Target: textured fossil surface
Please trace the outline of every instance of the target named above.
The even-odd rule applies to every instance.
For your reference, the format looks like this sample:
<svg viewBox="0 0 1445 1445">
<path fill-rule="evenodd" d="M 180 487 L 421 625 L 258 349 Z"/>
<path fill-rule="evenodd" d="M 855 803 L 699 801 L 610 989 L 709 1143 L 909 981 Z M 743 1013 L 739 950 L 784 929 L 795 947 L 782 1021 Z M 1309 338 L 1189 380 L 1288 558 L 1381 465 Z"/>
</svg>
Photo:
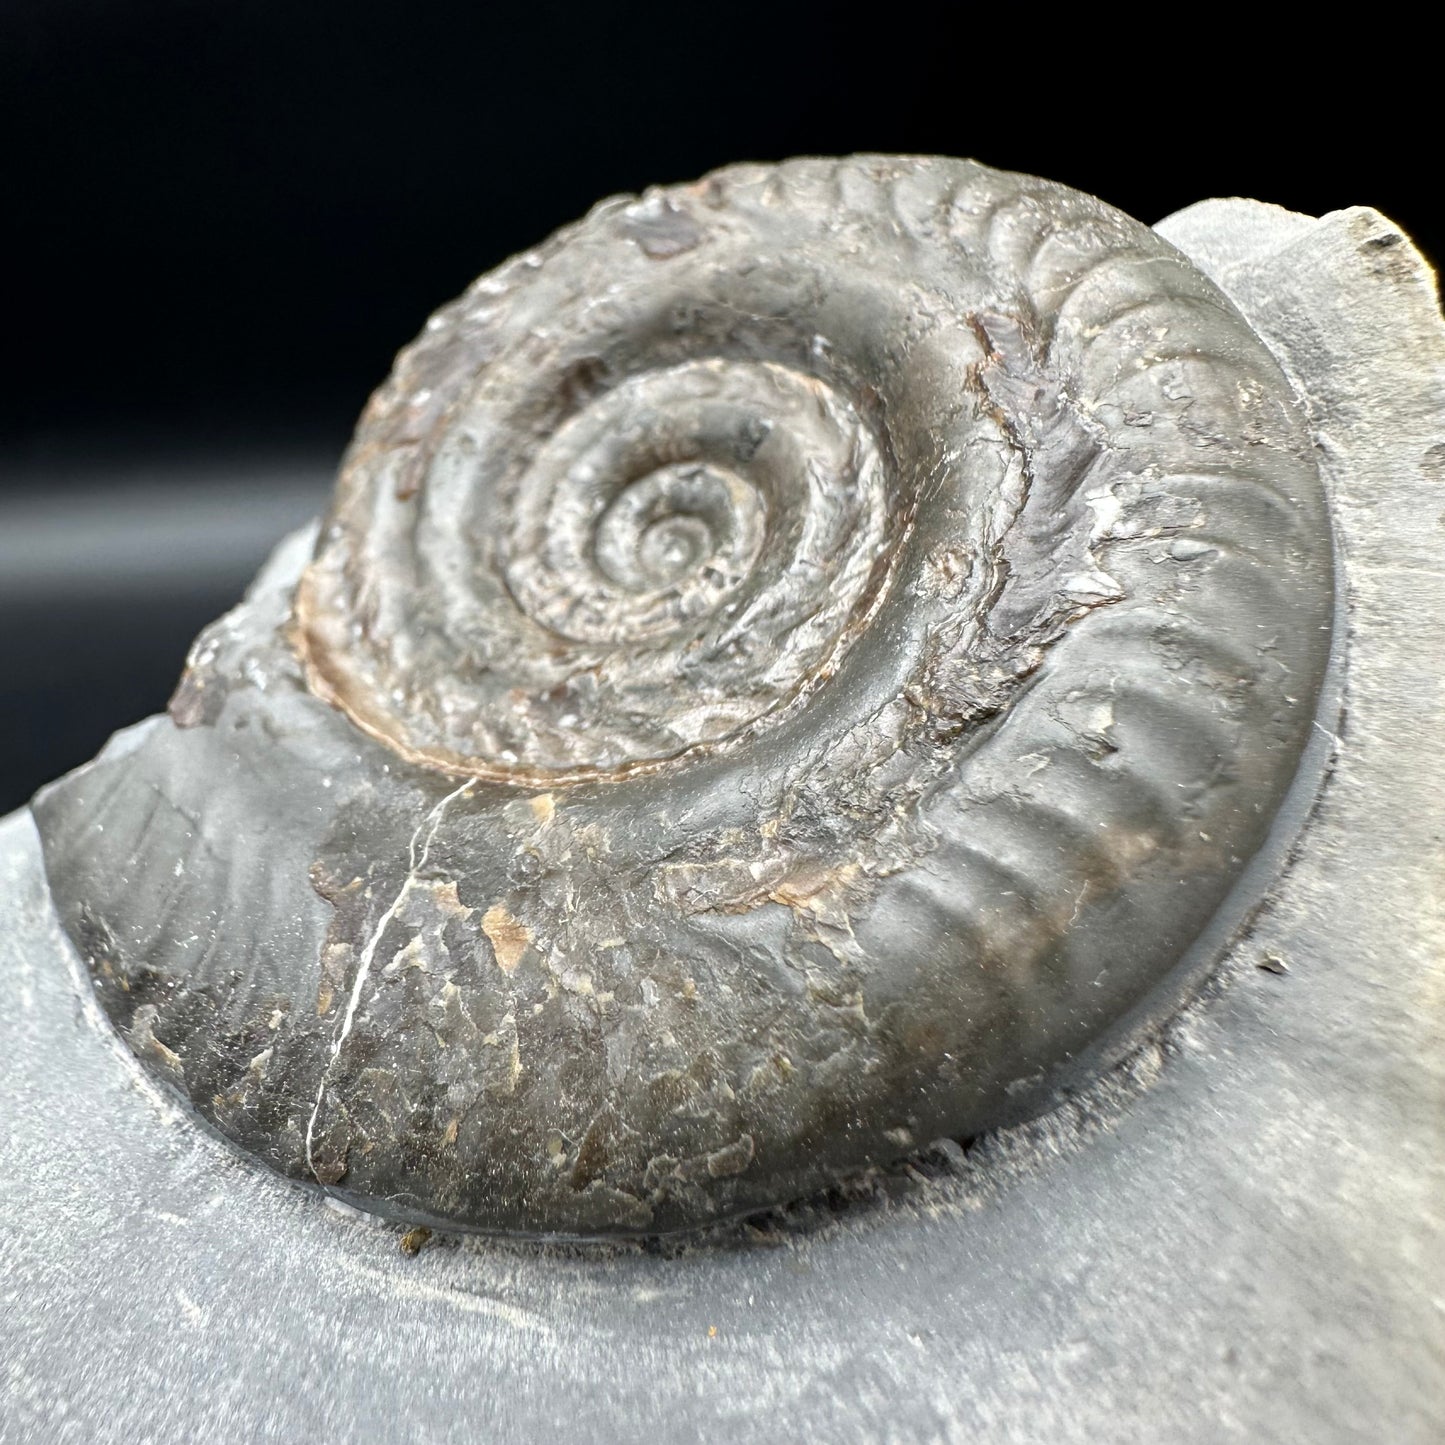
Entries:
<svg viewBox="0 0 1445 1445">
<path fill-rule="evenodd" d="M 1055 185 L 951 160 L 864 158 L 728 169 L 693 185 L 617 200 L 486 278 L 432 320 L 365 411 L 321 533 L 284 547 L 243 605 L 200 638 L 167 718 L 134 731 L 35 802 L 54 899 L 110 1016 L 141 1060 L 226 1135 L 277 1168 L 406 1219 L 565 1235 L 674 1229 L 803 1195 L 849 1172 L 1040 1109 L 1170 989 L 1180 963 L 1262 842 L 1307 738 L 1330 641 L 1331 544 L 1312 447 L 1288 381 L 1229 300 L 1164 240 L 1100 202 Z"/>
</svg>

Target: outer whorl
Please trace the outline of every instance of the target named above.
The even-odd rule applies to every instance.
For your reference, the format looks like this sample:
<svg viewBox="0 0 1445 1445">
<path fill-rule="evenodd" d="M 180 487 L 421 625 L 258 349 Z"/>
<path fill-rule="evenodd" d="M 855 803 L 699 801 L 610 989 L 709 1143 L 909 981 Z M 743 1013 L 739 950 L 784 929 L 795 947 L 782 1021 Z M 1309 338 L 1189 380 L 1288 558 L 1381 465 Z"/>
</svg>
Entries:
<svg viewBox="0 0 1445 1445">
<path fill-rule="evenodd" d="M 863 158 L 730 168 L 695 184 L 609 201 L 435 315 L 366 409 L 310 560 L 284 549 L 241 606 L 199 638 L 171 709 L 36 800 L 54 898 L 109 1014 L 138 1057 L 227 1136 L 274 1167 L 404 1219 L 535 1233 L 663 1231 L 790 1200 L 855 1171 L 1044 1107 L 1129 1017 L 1166 996 L 1179 964 L 1260 845 L 1301 758 L 1330 644 L 1330 535 L 1310 439 L 1279 367 L 1216 287 L 1148 228 L 1073 190 L 948 159 Z"/>
</svg>

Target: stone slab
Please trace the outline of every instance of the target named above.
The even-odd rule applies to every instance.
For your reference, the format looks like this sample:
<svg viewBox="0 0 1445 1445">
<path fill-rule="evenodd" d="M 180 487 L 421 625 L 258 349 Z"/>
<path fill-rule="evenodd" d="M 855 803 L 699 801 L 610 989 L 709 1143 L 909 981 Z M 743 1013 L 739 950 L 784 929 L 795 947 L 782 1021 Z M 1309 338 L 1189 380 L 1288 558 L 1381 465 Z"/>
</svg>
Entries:
<svg viewBox="0 0 1445 1445">
<path fill-rule="evenodd" d="M 1307 401 L 1328 475 L 1347 589 L 1348 654 L 1330 778 L 1269 901 L 1193 1004 L 1121 1069 L 1055 1115 L 987 1139 L 938 1177 L 811 1212 L 790 1229 L 757 1228 L 685 1249 L 565 1248 L 442 1238 L 408 1258 L 395 1229 L 334 1207 L 246 1162 L 154 1091 L 104 1025 L 49 907 L 29 815 L 0 822 L 0 1441 L 459 1440 L 1199 1441 L 1432 1442 L 1445 1436 L 1445 770 L 1445 710 L 1445 336 L 1430 273 L 1406 239 L 1376 212 L 1350 209 L 1313 221 L 1249 201 L 1213 201 L 1172 216 L 1158 229 L 1215 275 L 1274 348 Z"/>
</svg>

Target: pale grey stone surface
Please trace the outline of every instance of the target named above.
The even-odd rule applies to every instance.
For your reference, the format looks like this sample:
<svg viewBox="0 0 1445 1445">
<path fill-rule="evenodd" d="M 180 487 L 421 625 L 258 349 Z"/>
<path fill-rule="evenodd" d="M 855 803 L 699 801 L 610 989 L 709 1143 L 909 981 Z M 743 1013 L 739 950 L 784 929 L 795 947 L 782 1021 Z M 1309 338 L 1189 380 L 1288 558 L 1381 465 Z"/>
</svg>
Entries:
<svg viewBox="0 0 1445 1445">
<path fill-rule="evenodd" d="M 1437 1441 L 1445 1432 L 1445 959 L 1445 762 L 1440 747 L 1445 626 L 1445 335 L 1428 275 L 1407 241 L 1373 211 L 1345 211 L 1315 223 L 1252 202 L 1203 202 L 1159 227 L 1216 276 L 1274 347 L 1309 403 L 1333 495 L 1348 592 L 1349 654 L 1334 773 L 1270 902 L 1204 995 L 1166 1036 L 1076 1107 L 971 1152 L 955 1176 L 783 1238 L 665 1257 L 635 1249 L 568 1253 L 468 1240 L 402 1256 L 396 1231 L 341 1213 L 236 1156 L 156 1094 L 100 1021 L 47 903 L 32 822 L 22 813 L 0 825 L 0 1306 L 0 1441 L 538 1439 L 965 1441 Z"/>
</svg>

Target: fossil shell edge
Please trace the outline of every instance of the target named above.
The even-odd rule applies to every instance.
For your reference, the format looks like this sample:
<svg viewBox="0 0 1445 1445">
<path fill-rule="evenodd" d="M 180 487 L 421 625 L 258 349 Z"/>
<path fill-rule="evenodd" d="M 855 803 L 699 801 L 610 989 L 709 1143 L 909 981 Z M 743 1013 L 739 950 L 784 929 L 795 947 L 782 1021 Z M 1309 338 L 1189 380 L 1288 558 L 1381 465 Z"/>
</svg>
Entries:
<svg viewBox="0 0 1445 1445">
<path fill-rule="evenodd" d="M 431 321 L 365 411 L 319 535 L 288 544 L 238 608 L 199 637 L 168 716 L 133 731 L 34 801 L 54 901 L 107 1013 L 138 1059 L 229 1139 L 275 1168 L 402 1219 L 533 1234 L 659 1233 L 790 1201 L 859 1170 L 1044 1106 L 1075 1063 L 1161 988 L 1260 846 L 1302 756 L 1331 641 L 1330 531 L 1312 444 L 1287 380 L 1228 300 L 1167 242 L 1101 202 L 1051 183 L 942 158 L 859 157 L 728 168 L 697 183 L 617 199 L 481 280 Z"/>
</svg>

